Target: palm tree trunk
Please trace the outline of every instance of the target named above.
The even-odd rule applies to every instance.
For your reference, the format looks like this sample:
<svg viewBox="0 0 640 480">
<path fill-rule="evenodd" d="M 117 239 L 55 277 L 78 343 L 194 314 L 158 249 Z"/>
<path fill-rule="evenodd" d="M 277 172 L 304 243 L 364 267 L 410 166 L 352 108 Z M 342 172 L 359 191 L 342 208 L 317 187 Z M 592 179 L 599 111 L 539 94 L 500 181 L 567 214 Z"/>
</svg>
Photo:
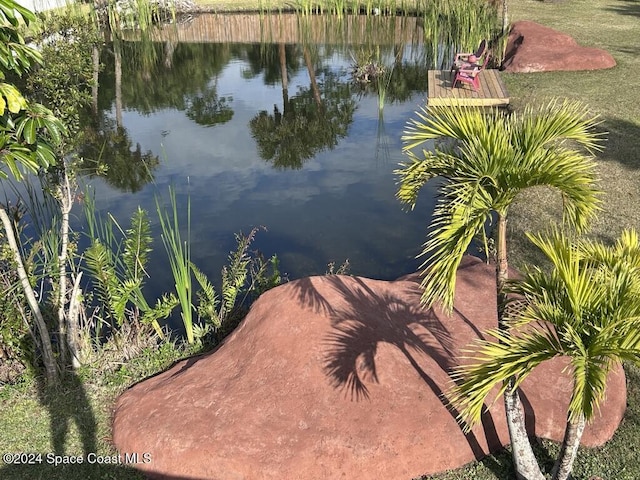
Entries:
<svg viewBox="0 0 640 480">
<path fill-rule="evenodd" d="M 115 99 L 116 121 L 116 125 L 121 128 L 123 124 L 122 115 L 122 66 L 121 47 L 119 39 L 114 39 L 114 46 L 113 44 L 115 59 L 114 65 L 115 73 Z"/>
<path fill-rule="evenodd" d="M 577 455 L 579 444 L 585 427 L 586 421 L 584 415 L 580 415 L 577 421 L 572 422 L 568 419 L 564 439 L 557 460 L 552 471 L 552 476 L 553 480 L 567 480 L 570 476 L 573 464 Z"/>
<path fill-rule="evenodd" d="M 507 380 L 508 387 L 504 395 L 505 410 L 512 451 L 512 454 L 517 480 L 545 480 L 534 454 L 526 430 L 524 411 L 519 396 L 518 390 L 513 388 L 515 378 Z M 507 231 L 507 213 L 499 213 L 497 229 L 496 275 L 498 322 L 499 329 L 508 329 L 507 325 L 504 323 L 507 298 L 504 288 L 508 278 L 508 264 L 506 235 Z"/>
<path fill-rule="evenodd" d="M 303 53 L 308 72 L 310 79 L 311 87 L 313 94 L 314 98 L 319 109 L 323 108 L 322 107 L 322 102 L 320 92 L 317 83 L 315 74 L 315 70 L 313 66 L 310 54 L 308 48 L 304 47 Z"/>
<path fill-rule="evenodd" d="M 496 250 L 496 277 L 497 299 L 498 316 L 499 328 L 508 328 L 503 324 L 504 318 L 504 310 L 506 306 L 507 298 L 504 290 L 508 277 L 507 238 L 506 240 L 507 226 L 507 215 L 499 213 L 498 216 L 497 233 Z"/>
<path fill-rule="evenodd" d="M 100 56 L 100 51 L 98 47 L 94 44 L 92 52 L 93 67 L 92 88 L 92 110 L 94 115 L 97 116 L 98 112 L 98 104 L 99 82 Z"/>
<path fill-rule="evenodd" d="M 284 43 L 279 43 L 279 55 L 280 63 L 281 79 L 283 99 L 283 117 L 286 118 L 288 111 L 288 77 L 286 55 L 286 49 Z"/>
<path fill-rule="evenodd" d="M 524 412 L 517 388 L 512 391 L 513 379 L 508 380 L 509 387 L 504 395 L 504 400 L 507 424 L 509 433 L 513 460 L 517 480 L 544 480 L 545 478 L 541 471 L 532 449 L 526 430 Z"/>
<path fill-rule="evenodd" d="M 2 221 L 5 231 L 8 245 L 12 252 L 23 291 L 34 316 L 40 339 L 43 358 L 45 366 L 46 376 L 48 385 L 53 385 L 57 384 L 58 378 L 58 371 L 48 330 L 32 287 L 29 281 L 15 237 L 12 223 L 5 209 L 0 207 L 0 220 Z"/>
<path fill-rule="evenodd" d="M 166 69 L 171 69 L 173 65 L 173 59 L 175 48 L 176 50 L 177 43 L 172 41 L 166 41 L 164 44 L 164 65 Z"/>
</svg>

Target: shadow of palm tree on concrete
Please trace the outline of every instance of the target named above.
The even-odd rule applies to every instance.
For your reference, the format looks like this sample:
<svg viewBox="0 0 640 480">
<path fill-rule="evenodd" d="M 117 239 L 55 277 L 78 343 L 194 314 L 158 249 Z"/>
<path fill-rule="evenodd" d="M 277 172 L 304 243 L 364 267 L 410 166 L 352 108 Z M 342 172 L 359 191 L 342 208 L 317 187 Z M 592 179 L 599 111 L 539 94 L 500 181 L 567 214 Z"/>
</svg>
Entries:
<svg viewBox="0 0 640 480">
<path fill-rule="evenodd" d="M 389 294 L 376 294 L 359 278 L 351 278 L 357 288 L 347 285 L 344 278 L 336 276 L 331 278 L 333 287 L 349 300 L 346 306 L 333 309 L 330 316 L 334 330 L 325 339 L 326 352 L 324 368 L 336 388 L 346 386 L 356 400 L 368 398 L 369 394 L 365 381 L 378 382 L 376 371 L 375 357 L 378 345 L 382 343 L 390 344 L 401 350 L 415 368 L 416 364 L 410 351 L 418 351 L 433 358 L 443 370 L 447 370 L 452 366 L 449 360 L 452 354 L 449 333 L 433 313 L 408 304 L 397 297 Z"/>
<path fill-rule="evenodd" d="M 370 400 L 371 394 L 367 384 L 378 383 L 378 368 L 375 355 L 382 344 L 391 345 L 399 350 L 423 381 L 442 403 L 453 418 L 457 419 L 459 412 L 447 402 L 441 383 L 434 379 L 435 373 L 445 372 L 448 378 L 450 369 L 457 365 L 455 348 L 449 328 L 441 322 L 433 309 L 423 309 L 417 301 L 410 302 L 406 299 L 419 300 L 421 291 L 418 283 L 408 281 L 396 284 L 396 290 L 387 293 L 382 289 L 374 291 L 362 278 L 336 275 L 324 277 L 332 291 L 328 296 L 326 287 L 317 288 L 317 278 L 305 278 L 294 282 L 299 302 L 328 317 L 331 321 L 332 329 L 323 340 L 324 349 L 323 368 L 333 387 L 341 389 L 354 401 Z M 492 451 L 503 447 L 489 411 L 483 415 L 482 422 L 488 446 Z M 477 460 L 487 455 L 475 434 L 471 432 L 464 436 Z M 429 371 L 434 368 L 440 372 Z"/>
</svg>

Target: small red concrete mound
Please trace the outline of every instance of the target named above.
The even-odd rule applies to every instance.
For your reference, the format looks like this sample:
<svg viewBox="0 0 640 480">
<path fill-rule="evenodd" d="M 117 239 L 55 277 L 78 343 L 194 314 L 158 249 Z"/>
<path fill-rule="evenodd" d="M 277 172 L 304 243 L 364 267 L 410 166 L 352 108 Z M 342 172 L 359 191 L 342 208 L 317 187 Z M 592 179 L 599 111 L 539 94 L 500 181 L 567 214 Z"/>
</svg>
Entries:
<svg viewBox="0 0 640 480">
<path fill-rule="evenodd" d="M 423 310 L 419 305 L 421 291 L 415 275 L 391 282 L 339 275 L 299 279 L 274 289 L 259 298 L 244 321 L 215 352 L 179 362 L 167 371 L 133 386 L 118 399 L 114 417 L 113 438 L 120 453 L 149 453 L 152 461 L 135 465 L 153 478 L 240 480 L 269 479 L 368 479 L 403 480 L 458 467 L 509 443 L 501 400 L 496 402 L 477 428 L 465 436 L 442 398 L 450 382 L 448 371 L 456 364 L 462 349 L 482 331 L 496 324 L 495 270 L 470 256 L 459 269 L 455 311 L 451 318 L 436 310 Z M 523 397 L 530 429 L 538 436 L 562 440 L 571 385 L 563 371 L 566 362 L 555 361 L 543 366 L 524 383 Z M 610 375 L 607 398 L 598 417 L 583 435 L 585 445 L 600 445 L 612 436 L 623 415 L 626 404 L 625 378 L 621 366 Z"/>
<path fill-rule="evenodd" d="M 573 38 L 563 33 L 542 25 L 529 21 L 519 21 L 514 23 L 510 32 L 502 69 L 509 72 L 519 72 L 568 71 L 605 69 L 614 67 L 616 63 L 613 57 L 604 50 L 579 46 Z"/>
</svg>

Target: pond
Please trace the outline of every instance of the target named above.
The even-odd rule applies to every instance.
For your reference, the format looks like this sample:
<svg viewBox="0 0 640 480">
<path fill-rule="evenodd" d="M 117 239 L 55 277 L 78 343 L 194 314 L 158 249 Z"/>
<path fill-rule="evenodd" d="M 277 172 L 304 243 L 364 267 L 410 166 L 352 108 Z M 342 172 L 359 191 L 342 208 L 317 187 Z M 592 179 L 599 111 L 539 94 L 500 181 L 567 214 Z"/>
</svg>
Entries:
<svg viewBox="0 0 640 480">
<path fill-rule="evenodd" d="M 173 282 L 159 234 L 155 197 L 168 198 L 169 185 L 175 188 L 186 239 L 187 202 L 190 198 L 192 261 L 218 283 L 220 271 L 235 243 L 234 232 L 248 233 L 254 226 L 265 226 L 252 245 L 266 256 L 278 255 L 282 272 L 292 279 L 326 272 L 328 262 L 350 262 L 350 273 L 381 279 L 393 279 L 417 269 L 421 261 L 415 259 L 423 242 L 433 206 L 433 193 L 425 189 L 415 210 L 407 213 L 395 197 L 396 179 L 393 172 L 403 160 L 401 135 L 407 121 L 425 100 L 428 60 L 417 26 L 358 26 L 369 30 L 366 42 L 356 40 L 365 37 L 352 26 L 342 29 L 353 40 L 333 39 L 325 24 L 317 41 L 307 43 L 289 31 L 301 27 L 297 19 L 293 27 L 251 26 L 255 19 L 243 15 L 217 25 L 219 15 L 197 17 L 187 24 L 169 28 L 152 42 L 129 39 L 107 44 L 101 56 L 105 66 L 99 78 L 95 138 L 81 150 L 87 166 L 100 155 L 109 169 L 86 179 L 102 212 L 110 212 L 124 226 L 138 204 L 150 213 L 156 239 L 145 292 L 151 299 L 172 288 Z M 351 71 L 358 58 L 374 59 L 386 68 L 385 83 L 362 85 L 355 81 Z M 307 25 L 304 34 L 315 38 L 319 34 Z"/>
</svg>

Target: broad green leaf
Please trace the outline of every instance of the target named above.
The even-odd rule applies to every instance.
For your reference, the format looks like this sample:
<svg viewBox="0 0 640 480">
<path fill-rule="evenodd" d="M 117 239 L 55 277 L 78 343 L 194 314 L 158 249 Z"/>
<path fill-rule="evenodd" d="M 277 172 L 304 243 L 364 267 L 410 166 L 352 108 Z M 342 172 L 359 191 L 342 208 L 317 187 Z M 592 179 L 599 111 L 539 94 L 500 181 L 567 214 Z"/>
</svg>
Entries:
<svg viewBox="0 0 640 480">
<path fill-rule="evenodd" d="M 0 83 L 0 95 L 2 98 L 2 107 L 0 113 L 0 115 L 4 114 L 5 106 L 8 105 L 9 112 L 15 113 L 19 112 L 27 107 L 27 102 L 19 91 L 16 87 L 10 84 L 4 83 Z M 5 104 L 4 100 L 6 99 L 6 104 Z"/>
</svg>

